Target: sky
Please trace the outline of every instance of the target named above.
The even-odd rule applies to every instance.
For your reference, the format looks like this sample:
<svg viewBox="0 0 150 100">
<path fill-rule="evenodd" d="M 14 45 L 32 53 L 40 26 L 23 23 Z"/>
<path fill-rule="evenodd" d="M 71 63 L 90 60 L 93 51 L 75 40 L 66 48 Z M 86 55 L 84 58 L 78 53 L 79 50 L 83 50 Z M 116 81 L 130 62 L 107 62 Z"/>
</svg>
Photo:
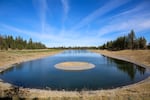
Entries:
<svg viewBox="0 0 150 100">
<path fill-rule="evenodd" d="M 39 41 L 43 43 L 48 47 L 71 46 L 98 46 L 108 41 L 116 39 L 118 36 L 122 36 L 126 35 L 133 29 L 135 32 L 137 37 L 144 36 L 147 40 L 147 42 L 150 42 L 150 0 L 0 0 L 0 35 L 13 35 L 14 37 L 19 36 L 24 37 L 22 38 L 28 40 L 31 38 L 37 42 Z"/>
</svg>

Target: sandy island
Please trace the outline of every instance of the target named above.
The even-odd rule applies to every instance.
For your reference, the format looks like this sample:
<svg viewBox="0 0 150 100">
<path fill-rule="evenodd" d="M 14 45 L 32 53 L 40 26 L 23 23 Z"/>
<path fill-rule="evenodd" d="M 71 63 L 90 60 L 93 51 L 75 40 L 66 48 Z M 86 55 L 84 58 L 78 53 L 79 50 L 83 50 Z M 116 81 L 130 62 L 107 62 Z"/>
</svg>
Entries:
<svg viewBox="0 0 150 100">
<path fill-rule="evenodd" d="M 101 100 L 149 100 L 150 98 L 150 77 L 138 83 L 137 83 L 113 89 L 104 90 L 88 91 L 89 90 L 86 91 L 84 90 L 80 92 L 74 91 L 60 91 L 54 90 L 56 91 L 48 90 L 33 89 L 17 87 L 10 84 L 2 81 L 1 79 L 0 82 L 0 98 L 5 97 L 11 97 L 15 100 L 16 100 L 19 98 L 41 99 L 45 98 L 55 100 Z M 39 53 L 39 51 L 34 52 L 30 51 L 32 52 L 25 51 L 25 53 L 21 51 L 0 51 L 0 61 L 1 69 L 7 69 L 6 66 L 24 61 L 35 59 L 51 55 L 58 53 L 58 51 L 53 51 L 47 52 L 47 50 Z M 123 60 L 127 60 L 131 62 L 137 62 L 142 65 L 146 65 L 147 68 L 150 68 L 150 50 L 130 50 L 116 51 L 96 50 L 91 51 L 94 52 L 108 56 L 114 58 L 122 59 Z"/>
<path fill-rule="evenodd" d="M 91 69 L 95 67 L 95 65 L 90 63 L 84 62 L 61 62 L 63 63 L 59 63 L 55 65 L 55 68 L 62 70 L 71 70 L 75 71 L 82 70 L 86 70 Z"/>
</svg>

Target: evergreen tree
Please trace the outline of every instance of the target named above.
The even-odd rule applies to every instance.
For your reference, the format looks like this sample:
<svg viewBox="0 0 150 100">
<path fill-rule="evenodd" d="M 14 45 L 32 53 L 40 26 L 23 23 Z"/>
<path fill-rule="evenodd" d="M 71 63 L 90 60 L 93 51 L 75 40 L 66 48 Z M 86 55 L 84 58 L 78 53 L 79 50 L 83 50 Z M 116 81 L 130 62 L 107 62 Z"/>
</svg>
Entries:
<svg viewBox="0 0 150 100">
<path fill-rule="evenodd" d="M 134 42 L 134 49 L 139 49 L 139 39 L 136 39 Z"/>
<path fill-rule="evenodd" d="M 29 42 L 28 42 L 19 36 L 14 39 L 13 36 L 1 36 L 0 34 L 0 49 L 3 50 L 1 49 L 6 49 L 6 50 L 10 48 L 11 49 L 20 49 L 18 50 L 25 49 L 42 49 L 46 48 L 46 46 L 40 42 L 33 42 L 31 38 L 29 40 Z"/>
<path fill-rule="evenodd" d="M 148 49 L 150 49 L 150 42 L 147 46 Z"/>
<path fill-rule="evenodd" d="M 133 49 L 145 49 L 146 47 L 146 39 L 143 37 L 139 37 L 141 38 L 136 39 L 135 33 L 132 29 L 131 31 L 127 36 L 119 37 L 115 40 L 113 41 L 108 41 L 106 44 L 105 46 L 105 44 L 99 47 L 102 49 L 115 50 Z"/>
<path fill-rule="evenodd" d="M 132 31 L 128 34 L 128 48 L 130 49 L 134 49 L 134 43 L 136 36 L 135 38 L 135 34 L 134 30 L 130 30 Z"/>
<path fill-rule="evenodd" d="M 107 49 L 111 50 L 113 46 L 113 42 L 111 41 L 109 42 L 107 42 Z"/>
<path fill-rule="evenodd" d="M 3 38 L 0 34 L 0 49 L 2 49 Z"/>
<path fill-rule="evenodd" d="M 146 47 L 146 39 L 144 37 L 140 37 L 139 40 L 139 48 L 141 49 L 145 49 Z"/>
<path fill-rule="evenodd" d="M 2 49 L 8 50 L 8 47 L 5 37 L 2 41 L 2 45 L 1 48 L 2 46 L 1 50 Z"/>
</svg>

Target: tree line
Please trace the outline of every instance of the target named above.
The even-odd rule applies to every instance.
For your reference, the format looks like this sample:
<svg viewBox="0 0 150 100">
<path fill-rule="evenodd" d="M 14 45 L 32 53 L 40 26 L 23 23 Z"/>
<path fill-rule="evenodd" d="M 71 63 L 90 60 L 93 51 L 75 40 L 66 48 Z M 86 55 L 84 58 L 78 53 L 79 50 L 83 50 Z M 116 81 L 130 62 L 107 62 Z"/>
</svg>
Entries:
<svg viewBox="0 0 150 100">
<path fill-rule="evenodd" d="M 33 42 L 31 37 L 29 40 L 30 41 L 25 40 L 19 36 L 15 38 L 12 36 L 11 35 L 5 36 L 0 35 L 0 48 L 1 50 L 16 49 L 22 50 L 23 49 L 42 49 L 46 48 L 46 46 L 40 42 Z"/>
<path fill-rule="evenodd" d="M 134 30 L 130 30 L 132 31 L 126 36 L 123 36 L 119 37 L 115 40 L 111 41 L 107 41 L 109 42 L 103 44 L 103 45 L 98 48 L 102 49 L 115 50 L 133 49 L 143 49 L 150 48 L 150 43 L 149 45 L 145 45 L 147 44 L 146 38 L 145 40 L 145 37 L 139 37 L 137 38 L 135 34 Z"/>
<path fill-rule="evenodd" d="M 88 46 L 90 47 L 82 46 L 75 46 L 71 47 L 71 46 L 68 47 L 62 46 L 58 47 L 53 47 L 49 49 L 78 49 L 76 50 L 81 49 L 79 50 L 84 49 L 82 50 L 89 49 L 99 49 L 95 46 Z"/>
</svg>

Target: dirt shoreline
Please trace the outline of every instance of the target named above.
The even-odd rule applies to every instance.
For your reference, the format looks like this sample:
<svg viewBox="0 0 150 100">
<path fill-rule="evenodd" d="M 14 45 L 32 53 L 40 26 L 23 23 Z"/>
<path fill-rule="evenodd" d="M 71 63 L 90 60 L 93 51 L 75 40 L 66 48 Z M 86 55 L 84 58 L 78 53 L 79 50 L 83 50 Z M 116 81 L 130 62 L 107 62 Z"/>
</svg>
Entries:
<svg viewBox="0 0 150 100">
<path fill-rule="evenodd" d="M 51 50 L 53 51 L 46 49 L 42 50 L 20 50 L 22 51 L 18 50 L 2 51 L 0 51 L 0 73 L 7 69 L 12 68 L 10 67 L 14 67 L 12 66 L 20 63 L 29 61 L 43 58 L 45 57 L 54 55 L 62 51 L 63 50 Z M 17 54 L 14 54 L 15 53 Z"/>
<path fill-rule="evenodd" d="M 21 98 L 25 98 L 36 99 L 36 98 L 41 99 L 45 98 L 49 99 L 62 100 L 82 100 L 80 99 L 85 100 L 123 100 L 149 100 L 150 98 L 150 77 L 148 77 L 148 78 L 144 80 L 137 83 L 121 87 L 119 87 L 114 89 L 102 90 L 90 91 L 86 91 L 84 90 L 80 92 L 76 91 L 63 91 L 65 90 L 60 91 L 54 90 L 56 91 L 49 90 L 33 89 L 18 87 L 12 85 L 8 83 L 6 83 L 1 80 L 0 81 L 0 97 L 11 97 L 15 99 Z M 122 54 L 118 52 L 118 56 L 114 52 L 106 51 L 92 50 L 92 52 L 100 53 L 100 54 L 114 58 L 117 57 L 119 58 L 117 59 L 123 58 L 120 60 L 124 60 L 127 59 L 130 61 L 135 61 L 140 62 L 127 55 L 127 56 L 120 55 Z M 146 62 L 140 61 L 143 62 L 139 64 L 147 65 L 145 66 L 148 68 L 150 68 L 149 63 L 150 63 L 148 59 L 148 62 Z M 36 58 L 35 56 L 34 60 Z M 29 59 L 32 60 L 34 59 Z M 128 54 L 130 55 L 132 54 Z M 148 56 L 147 54 L 146 56 Z M 44 55 L 43 57 L 45 57 Z"/>
<path fill-rule="evenodd" d="M 125 61 L 136 64 L 137 65 L 150 69 L 150 50 L 129 50 L 115 51 L 100 50 L 90 50 L 93 52 L 98 53 L 105 56 L 116 59 Z"/>
</svg>

